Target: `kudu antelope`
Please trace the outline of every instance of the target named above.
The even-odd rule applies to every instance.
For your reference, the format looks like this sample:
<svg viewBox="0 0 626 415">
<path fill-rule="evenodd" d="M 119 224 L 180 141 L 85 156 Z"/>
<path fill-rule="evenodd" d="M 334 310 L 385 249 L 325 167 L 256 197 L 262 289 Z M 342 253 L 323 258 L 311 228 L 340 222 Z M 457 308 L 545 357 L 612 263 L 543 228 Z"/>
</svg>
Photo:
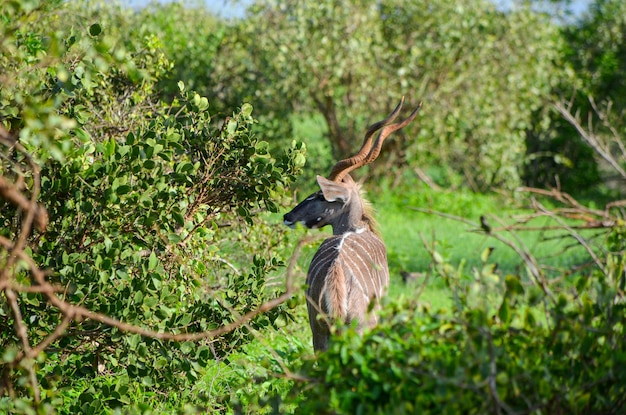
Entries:
<svg viewBox="0 0 626 415">
<path fill-rule="evenodd" d="M 338 162 L 332 169 L 328 179 L 318 175 L 317 180 L 321 190 L 309 196 L 284 216 L 284 223 L 291 227 L 300 222 L 309 228 L 320 228 L 331 224 L 334 234 L 323 242 L 311 261 L 306 280 L 307 286 L 306 296 L 309 319 L 313 337 L 314 350 L 325 350 L 328 346 L 330 335 L 330 322 L 338 320 L 349 323 L 356 320 L 358 330 L 376 325 L 377 321 L 375 314 L 369 313 L 371 301 L 375 310 L 389 283 L 386 249 L 377 230 L 369 203 L 361 197 L 359 185 L 350 177 L 349 172 L 374 161 L 378 156 L 384 141 L 391 133 L 404 127 L 412 121 L 421 107 L 421 102 L 408 118 L 401 122 L 391 124 L 400 113 L 404 100 L 404 96 L 393 112 L 385 119 L 370 126 L 367 130 L 362 147 L 356 155 Z M 372 138 L 379 129 L 379 135 L 372 144 Z M 320 313 L 324 318 L 317 318 Z"/>
</svg>

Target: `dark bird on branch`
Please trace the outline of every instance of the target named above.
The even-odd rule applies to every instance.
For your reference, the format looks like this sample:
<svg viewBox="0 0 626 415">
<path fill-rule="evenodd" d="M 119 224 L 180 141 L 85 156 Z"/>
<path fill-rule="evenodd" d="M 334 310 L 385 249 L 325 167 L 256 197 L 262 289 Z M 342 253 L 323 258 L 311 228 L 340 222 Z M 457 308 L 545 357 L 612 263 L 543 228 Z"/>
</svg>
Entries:
<svg viewBox="0 0 626 415">
<path fill-rule="evenodd" d="M 480 222 L 482 230 L 488 234 L 491 233 L 491 227 L 487 221 L 486 217 L 482 215 L 480 217 Z"/>
</svg>

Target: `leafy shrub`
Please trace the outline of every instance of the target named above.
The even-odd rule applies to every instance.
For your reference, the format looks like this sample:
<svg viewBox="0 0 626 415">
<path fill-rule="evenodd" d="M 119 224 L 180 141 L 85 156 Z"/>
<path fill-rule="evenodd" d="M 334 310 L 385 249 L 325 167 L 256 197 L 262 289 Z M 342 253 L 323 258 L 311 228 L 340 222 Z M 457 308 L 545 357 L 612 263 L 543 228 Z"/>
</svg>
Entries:
<svg viewBox="0 0 626 415">
<path fill-rule="evenodd" d="M 232 322 L 274 296 L 276 289 L 265 287 L 268 276 L 282 265 L 283 257 L 274 249 L 283 232 L 268 231 L 269 225 L 258 216 L 259 210 L 275 212 L 287 185 L 295 179 L 304 163 L 304 148 L 296 142 L 276 157 L 254 131 L 252 106 L 245 102 L 228 117 L 212 118 L 208 99 L 178 83 L 178 94 L 166 102 L 154 91 L 157 84 L 172 67 L 156 36 L 124 37 L 125 12 L 105 5 L 85 9 L 63 2 L 36 5 L 19 1 L 4 14 L 5 34 L 15 43 L 3 42 L 2 71 L 12 78 L 0 92 L 0 117 L 5 128 L 16 133 L 17 140 L 41 167 L 41 204 L 48 210 L 48 227 L 29 241 L 29 253 L 40 268 L 51 270 L 48 279 L 61 289 L 62 299 L 123 322 L 157 332 L 190 333 L 210 331 Z M 288 309 L 279 307 L 250 321 L 247 326 L 203 342 L 168 342 L 132 334 L 91 319 L 71 320 L 63 335 L 51 344 L 36 365 L 42 393 L 38 408 L 60 407 L 56 391 L 70 389 L 78 379 L 88 379 L 100 374 L 124 374 L 107 382 L 91 384 L 66 407 L 69 412 L 96 413 L 128 403 L 131 395 L 125 379 L 139 379 L 147 389 L 183 388 L 199 378 L 207 365 L 245 344 L 251 338 L 250 331 L 275 324 L 278 318 L 289 318 Z M 34 386 L 27 366 L 19 367 L 20 339 L 13 328 L 18 319 L 4 300 L 0 308 L 0 346 L 4 352 L 2 393 L 25 400 L 1 400 L 0 408 L 13 412 L 28 408 L 32 396 L 23 385 Z M 37 344 L 64 324 L 65 317 L 47 303 L 45 295 L 35 292 L 20 292 L 18 298 L 29 341 Z M 39 174 L 31 169 L 22 153 L 8 149 L 0 167 L 2 174 L 32 192 Z M 3 236 L 16 239 L 21 225 L 13 205 L 0 205 Z M 27 269 L 17 267 L 14 278 L 22 284 L 31 285 Z M 232 258 L 220 248 L 232 242 L 239 246 Z M 4 265 L 9 252 L 1 250 L 0 260 Z M 74 26 L 57 23 L 65 16 Z"/>
<path fill-rule="evenodd" d="M 621 413 L 626 407 L 626 377 L 621 369 L 626 362 L 623 324 L 626 310 L 624 299 L 624 228 L 618 225 L 607 233 L 606 247 L 608 251 L 604 269 L 598 268 L 561 285 L 554 283 L 547 290 L 516 275 L 500 276 L 488 259 L 488 250 L 483 257 L 483 268 L 470 274 L 445 262 L 437 252 L 432 252 L 436 277 L 444 280 L 453 299 L 452 310 L 434 310 L 419 300 L 404 299 L 388 304 L 381 324 L 361 338 L 351 330 L 345 335 L 335 337 L 329 350 L 305 362 L 300 373 L 310 380 L 297 383 L 285 401 L 296 402 L 303 413 L 353 413 L 384 414 L 433 413 L 441 414 L 483 413 Z"/>
<path fill-rule="evenodd" d="M 454 294 L 454 306 L 451 312 L 432 310 L 418 301 L 405 299 L 388 305 L 382 324 L 360 338 L 353 332 L 335 338 L 329 351 L 305 362 L 301 374 L 310 379 L 305 383 L 297 383 L 286 402 L 298 402 L 300 412 L 309 413 L 377 413 L 384 414 L 433 413 L 455 414 L 460 413 L 622 413 L 626 405 L 626 377 L 621 369 L 626 362 L 623 324 L 626 308 L 623 299 L 624 229 L 619 227 L 612 230 L 608 239 L 609 254 L 605 272 L 598 270 L 578 277 L 573 285 L 557 293 L 550 294 L 514 275 L 506 275 L 501 283 L 492 264 L 486 263 L 482 271 L 470 276 L 442 261 L 437 262 L 435 276 L 443 278 Z"/>
</svg>

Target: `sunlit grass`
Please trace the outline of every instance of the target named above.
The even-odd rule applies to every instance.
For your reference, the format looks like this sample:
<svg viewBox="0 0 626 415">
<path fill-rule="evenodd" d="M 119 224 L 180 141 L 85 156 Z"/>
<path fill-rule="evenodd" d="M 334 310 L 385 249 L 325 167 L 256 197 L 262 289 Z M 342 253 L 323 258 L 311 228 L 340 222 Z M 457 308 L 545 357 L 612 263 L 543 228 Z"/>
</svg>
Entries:
<svg viewBox="0 0 626 415">
<path fill-rule="evenodd" d="M 399 197 L 388 191 L 383 191 L 376 199 L 377 216 L 388 251 L 390 268 L 394 274 L 402 270 L 420 272 L 428 269 L 431 259 L 426 246 L 439 252 L 446 261 L 457 264 L 464 260 L 468 269 L 481 265 L 481 253 L 488 247 L 494 248 L 490 261 L 497 263 L 501 273 L 524 274 L 524 262 L 514 250 L 483 232 L 479 223 L 481 214 L 488 218 L 493 229 L 516 245 L 530 252 L 541 263 L 551 267 L 570 266 L 587 258 L 582 247 L 570 250 L 573 239 L 565 236 L 564 231 L 531 231 L 517 230 L 509 232 L 498 230 L 515 222 L 517 217 L 528 215 L 532 212 L 511 205 L 498 195 L 481 195 L 463 191 L 453 192 L 436 192 L 424 187 L 417 191 Z M 432 213 L 424 213 L 414 208 L 430 210 L 464 218 L 476 225 L 468 224 Z M 553 220 L 543 217 L 529 223 L 534 229 L 557 224 Z"/>
</svg>

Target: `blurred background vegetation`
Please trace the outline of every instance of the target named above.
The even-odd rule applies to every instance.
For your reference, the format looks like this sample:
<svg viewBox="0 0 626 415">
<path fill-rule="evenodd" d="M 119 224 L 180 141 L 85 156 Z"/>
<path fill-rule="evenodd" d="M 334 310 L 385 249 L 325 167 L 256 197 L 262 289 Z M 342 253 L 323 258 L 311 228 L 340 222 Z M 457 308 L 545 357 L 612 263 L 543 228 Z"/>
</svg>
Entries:
<svg viewBox="0 0 626 415">
<path fill-rule="evenodd" d="M 133 7 L 105 1 L 0 0 L 0 74 L 1 178 L 13 188 L 37 199 L 48 212 L 47 228 L 28 235 L 25 252 L 58 288 L 60 298 L 137 326 L 174 333 L 198 333 L 228 324 L 284 291 L 285 266 L 301 232 L 288 232 L 280 225 L 282 213 L 313 188 L 315 174 L 325 175 L 334 161 L 358 149 L 365 127 L 389 114 L 403 95 L 411 106 L 424 102 L 418 120 L 388 139 L 378 162 L 357 172 L 375 205 L 389 252 L 392 286 L 384 324 L 361 339 L 348 332 L 319 360 L 312 356 L 302 293 L 223 336 L 197 342 L 165 341 L 133 334 L 90 319 L 67 320 L 36 287 L 27 264 L 11 258 L 25 224 L 20 210 L 5 197 L 0 204 L 0 288 L 0 413 L 28 413 L 624 413 L 626 393 L 624 331 L 624 224 L 620 201 L 625 192 L 626 4 L 620 0 L 591 0 L 586 10 L 571 14 L 572 1 L 522 0 L 503 7 L 490 1 L 259 0 L 236 5 L 244 12 L 229 18 L 214 13 L 202 2 L 162 2 Z M 60 326 L 62 333 L 37 356 L 28 357 L 28 345 L 43 344 Z M 523 189 L 556 189 L 551 200 L 531 198 Z M 296 271 L 303 275 L 315 247 L 306 248 Z M 494 233 L 480 232 L 479 216 L 488 216 Z M 445 217 L 429 215 L 427 211 L 444 211 Z M 503 240 L 489 239 L 502 230 Z"/>
</svg>

